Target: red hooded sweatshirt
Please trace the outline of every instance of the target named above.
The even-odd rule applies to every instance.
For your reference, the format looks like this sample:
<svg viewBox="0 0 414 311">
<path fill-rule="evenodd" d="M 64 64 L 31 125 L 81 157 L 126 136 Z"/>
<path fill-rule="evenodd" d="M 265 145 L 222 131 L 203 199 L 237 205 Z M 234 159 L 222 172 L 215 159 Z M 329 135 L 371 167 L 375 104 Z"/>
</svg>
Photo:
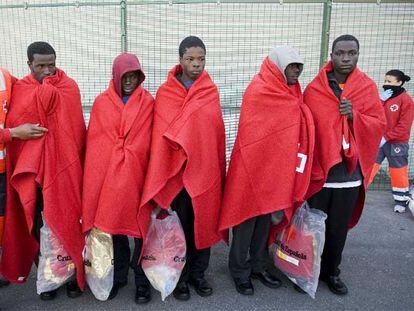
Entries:
<svg viewBox="0 0 414 311">
<path fill-rule="evenodd" d="M 92 108 L 90 121 L 87 134 L 83 190 L 83 231 L 88 231 L 94 227 L 111 234 L 118 234 L 141 237 L 137 220 L 137 215 L 149 158 L 153 112 L 153 96 L 140 85 L 146 79 L 136 56 L 132 54 L 123 53 L 114 60 L 113 67 L 113 76 L 108 89 L 97 97 Z M 138 86 L 129 97 L 125 105 L 122 101 L 122 75 L 133 71 L 137 72 L 140 80 Z"/>
</svg>

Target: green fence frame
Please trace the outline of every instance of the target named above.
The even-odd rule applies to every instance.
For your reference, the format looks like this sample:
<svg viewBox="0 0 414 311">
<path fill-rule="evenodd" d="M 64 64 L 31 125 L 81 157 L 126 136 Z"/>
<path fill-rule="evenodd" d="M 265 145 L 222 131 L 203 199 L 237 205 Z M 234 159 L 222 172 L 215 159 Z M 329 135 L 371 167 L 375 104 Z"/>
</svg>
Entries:
<svg viewBox="0 0 414 311">
<path fill-rule="evenodd" d="M 331 19 L 331 14 L 333 2 L 338 3 L 360 3 L 375 4 L 379 5 L 383 4 L 402 3 L 414 3 L 414 0 L 326 0 L 258 0 L 254 1 L 250 0 L 131 0 L 129 1 L 124 0 L 120 1 L 76 1 L 60 3 L 31 3 L 28 1 L 18 4 L 10 4 L 0 5 L 0 9 L 11 8 L 19 8 L 24 9 L 46 7 L 77 7 L 100 6 L 120 6 L 120 18 L 121 36 L 120 41 L 121 51 L 128 52 L 127 19 L 126 9 L 130 5 L 152 5 L 156 4 L 177 5 L 204 3 L 214 3 L 218 5 L 227 3 L 254 4 L 266 3 L 293 4 L 318 3 L 323 4 L 323 21 L 321 34 L 320 57 L 319 66 L 321 67 L 328 59 L 330 27 Z"/>
<path fill-rule="evenodd" d="M 334 29 L 335 21 L 333 20 L 331 25 L 331 15 L 333 15 L 333 7 L 337 4 L 369 4 L 381 6 L 383 4 L 414 4 L 414 0 L 132 0 L 88 1 L 66 1 L 52 2 L 28 0 L 22 0 L 20 1 L 9 1 L 9 4 L 0 4 L 0 10 L 5 9 L 30 10 L 32 8 L 49 8 L 70 7 L 74 8 L 89 7 L 115 7 L 119 9 L 119 17 L 115 16 L 120 31 L 119 40 L 119 50 L 125 53 L 129 51 L 128 39 L 133 38 L 132 34 L 128 34 L 128 18 L 127 13 L 128 7 L 137 6 L 163 5 L 170 6 L 192 4 L 214 4 L 218 5 L 233 4 L 274 4 L 282 6 L 286 4 L 292 5 L 315 4 L 323 5 L 323 8 L 321 24 L 320 43 L 319 51 L 316 52 L 319 57 L 319 67 L 322 67 L 324 63 L 328 60 L 330 35 L 332 29 Z M 389 189 L 389 176 L 383 172 L 377 175 L 376 180 L 381 180 L 381 182 L 375 184 L 373 189 Z M 241 108 L 237 105 L 226 105 L 221 108 L 228 111 L 233 111 L 237 114 Z M 87 113 L 89 108 L 86 108 Z"/>
</svg>

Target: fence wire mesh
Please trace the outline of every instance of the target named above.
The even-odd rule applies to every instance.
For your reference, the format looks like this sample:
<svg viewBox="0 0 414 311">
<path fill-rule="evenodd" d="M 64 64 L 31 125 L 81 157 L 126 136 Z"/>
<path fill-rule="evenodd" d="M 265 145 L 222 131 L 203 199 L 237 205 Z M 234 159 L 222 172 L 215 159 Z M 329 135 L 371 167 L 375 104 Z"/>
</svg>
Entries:
<svg viewBox="0 0 414 311">
<path fill-rule="evenodd" d="M 141 61 L 147 78 L 143 85 L 154 95 L 166 77 L 168 72 L 178 61 L 178 44 L 187 35 L 198 35 L 206 43 L 207 55 L 206 68 L 217 85 L 220 93 L 227 138 L 227 156 L 229 156 L 236 136 L 242 93 L 273 45 L 278 44 L 288 44 L 298 49 L 305 61 L 305 68 L 301 78 L 303 89 L 319 71 L 320 57 L 330 53 L 324 48 L 327 41 L 329 47 L 335 37 L 347 33 L 355 35 L 361 43 L 359 67 L 374 79 L 381 89 L 383 75 L 390 69 L 397 68 L 414 76 L 414 1 L 341 0 L 333 2 L 329 0 L 241 1 L 232 0 L 212 1 L 207 0 L 153 1 L 23 1 L 1 0 L 0 5 L 0 20 L 3 41 L 0 47 L 0 66 L 7 68 L 18 78 L 28 73 L 26 62 L 26 48 L 31 42 L 41 40 L 50 42 L 56 49 L 58 66 L 63 69 L 78 82 L 81 90 L 85 116 L 88 121 L 90 108 L 95 97 L 107 87 L 110 78 L 113 58 L 123 50 L 135 53 Z M 389 189 L 388 164 L 384 163 L 374 182 L 374 189 Z M 407 83 L 407 91 L 414 95 L 414 83 Z M 414 157 L 413 150 L 410 154 L 410 168 Z M 410 170 L 410 177 L 414 177 L 414 170 Z"/>
</svg>

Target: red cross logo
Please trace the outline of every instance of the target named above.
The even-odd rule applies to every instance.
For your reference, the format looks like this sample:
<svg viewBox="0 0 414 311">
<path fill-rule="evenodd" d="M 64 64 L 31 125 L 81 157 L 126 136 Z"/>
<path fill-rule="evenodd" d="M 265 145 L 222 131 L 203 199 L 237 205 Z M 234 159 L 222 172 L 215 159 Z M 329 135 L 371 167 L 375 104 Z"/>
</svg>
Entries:
<svg viewBox="0 0 414 311">
<path fill-rule="evenodd" d="M 390 106 L 390 108 L 391 112 L 395 112 L 398 111 L 399 107 L 397 104 L 394 104 Z"/>
</svg>

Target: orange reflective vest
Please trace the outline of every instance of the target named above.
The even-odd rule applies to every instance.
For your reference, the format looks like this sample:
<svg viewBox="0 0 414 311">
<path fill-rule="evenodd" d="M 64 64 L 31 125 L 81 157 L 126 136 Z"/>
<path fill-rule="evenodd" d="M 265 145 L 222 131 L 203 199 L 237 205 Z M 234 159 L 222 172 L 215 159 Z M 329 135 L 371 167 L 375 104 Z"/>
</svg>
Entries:
<svg viewBox="0 0 414 311">
<path fill-rule="evenodd" d="M 10 74 L 6 69 L 0 68 L 0 102 L 1 106 L 0 109 L 0 129 L 4 129 L 6 115 L 10 100 L 11 94 L 12 78 Z M 4 144 L 0 143 L 0 173 L 5 173 L 5 159 L 6 153 Z"/>
</svg>

